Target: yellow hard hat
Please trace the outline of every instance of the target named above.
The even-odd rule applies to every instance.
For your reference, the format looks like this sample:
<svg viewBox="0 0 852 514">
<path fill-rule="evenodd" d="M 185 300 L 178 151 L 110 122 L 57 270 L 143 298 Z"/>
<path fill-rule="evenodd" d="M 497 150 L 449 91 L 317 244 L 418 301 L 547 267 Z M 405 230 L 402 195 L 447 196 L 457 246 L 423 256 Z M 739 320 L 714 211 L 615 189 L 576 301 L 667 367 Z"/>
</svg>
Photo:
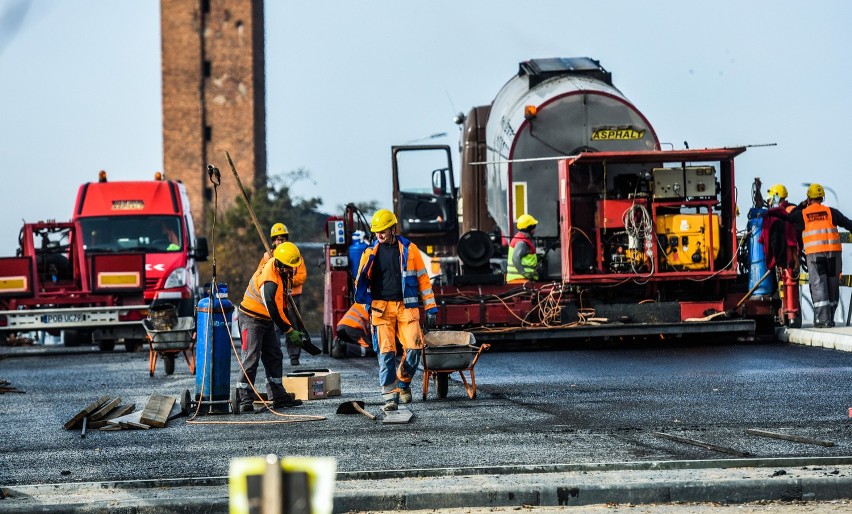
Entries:
<svg viewBox="0 0 852 514">
<path fill-rule="evenodd" d="M 777 195 L 779 199 L 783 199 L 788 197 L 788 190 L 784 185 L 780 184 L 775 184 L 769 188 L 767 192 L 771 196 L 775 196 Z"/>
<path fill-rule="evenodd" d="M 274 259 L 285 266 L 292 268 L 296 268 L 301 264 L 302 260 L 301 254 L 296 245 L 290 242 L 284 242 L 276 247 L 274 251 Z"/>
<path fill-rule="evenodd" d="M 807 190 L 807 197 L 811 199 L 822 198 L 826 195 L 823 186 L 817 183 L 811 183 Z"/>
<path fill-rule="evenodd" d="M 275 223 L 272 227 L 270 233 L 270 238 L 274 238 L 281 235 L 288 235 L 289 233 L 287 227 L 282 223 Z"/>
<path fill-rule="evenodd" d="M 397 222 L 396 216 L 390 211 L 386 209 L 381 209 L 374 214 L 371 221 L 371 231 L 375 233 L 380 232 L 394 226 Z"/>
<path fill-rule="evenodd" d="M 522 230 L 534 225 L 538 225 L 538 221 L 534 217 L 529 214 L 523 214 L 516 220 L 516 225 L 519 230 Z"/>
</svg>

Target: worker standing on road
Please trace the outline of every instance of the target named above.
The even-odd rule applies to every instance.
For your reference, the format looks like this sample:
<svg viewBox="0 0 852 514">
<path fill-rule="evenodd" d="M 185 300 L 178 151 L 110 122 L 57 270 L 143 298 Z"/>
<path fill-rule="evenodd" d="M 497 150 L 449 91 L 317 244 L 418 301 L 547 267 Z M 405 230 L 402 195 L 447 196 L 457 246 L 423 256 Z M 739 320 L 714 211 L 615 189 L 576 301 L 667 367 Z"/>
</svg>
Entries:
<svg viewBox="0 0 852 514">
<path fill-rule="evenodd" d="M 397 219 L 390 210 L 382 209 L 375 213 L 371 221 L 371 230 L 378 239 L 362 253 L 356 280 L 355 301 L 370 305 L 371 323 L 378 348 L 379 376 L 385 411 L 392 411 L 398 409 L 398 402 L 405 404 L 410 403 L 412 398 L 410 384 L 420 362 L 423 336 L 419 322 L 419 307 L 421 303 L 426 313 L 428 327 L 434 325 L 437 314 L 437 308 L 428 275 L 419 249 L 415 244 L 396 234 Z M 398 337 L 403 353 L 397 366 L 396 341 Z"/>
<path fill-rule="evenodd" d="M 530 214 L 524 214 L 518 217 L 516 224 L 518 230 L 509 243 L 506 282 L 508 283 L 521 283 L 538 279 L 538 259 L 532 237 L 538 221 Z"/>
<path fill-rule="evenodd" d="M 808 187 L 806 204 L 802 209 L 794 210 L 787 219 L 801 231 L 802 241 L 808 270 L 810 291 L 815 313 L 814 328 L 833 327 L 835 313 L 839 298 L 840 276 L 842 270 L 841 245 L 838 226 L 852 232 L 852 222 L 836 209 L 823 205 L 825 194 L 824 187 L 817 183 L 813 183 Z"/>
<path fill-rule="evenodd" d="M 306 266 L 303 258 L 301 263 L 296 270 L 291 279 L 291 295 L 295 304 L 297 309 L 301 309 L 300 301 L 303 285 L 306 280 L 307 274 Z M 289 241 L 289 232 L 286 226 L 282 223 L 276 223 L 271 227 L 270 235 L 273 250 L 280 244 Z M 301 347 L 291 343 L 289 339 L 285 337 L 284 342 L 290 360 L 290 364 L 296 366 L 300 365 Z M 270 253 L 264 253 L 256 271 L 260 271 L 264 265 L 270 258 Z"/>
<path fill-rule="evenodd" d="M 335 358 L 376 356 L 372 343 L 370 319 L 366 306 L 355 302 L 341 319 L 336 328 L 336 338 L 333 343 L 331 355 Z"/>
<path fill-rule="evenodd" d="M 288 408 L 302 405 L 301 400 L 291 398 L 282 384 L 283 368 L 283 355 L 275 330 L 276 326 L 282 331 L 291 343 L 298 344 L 301 340 L 301 334 L 292 327 L 285 312 L 285 283 L 295 272 L 302 260 L 299 250 L 294 244 L 287 242 L 277 245 L 273 255 L 250 280 L 239 308 L 239 322 L 244 348 L 242 366 L 246 373 L 236 381 L 242 412 L 253 412 L 252 402 L 257 399 L 250 384 L 254 384 L 259 361 L 263 363 L 267 378 L 267 392 L 273 403 L 273 408 Z"/>
</svg>

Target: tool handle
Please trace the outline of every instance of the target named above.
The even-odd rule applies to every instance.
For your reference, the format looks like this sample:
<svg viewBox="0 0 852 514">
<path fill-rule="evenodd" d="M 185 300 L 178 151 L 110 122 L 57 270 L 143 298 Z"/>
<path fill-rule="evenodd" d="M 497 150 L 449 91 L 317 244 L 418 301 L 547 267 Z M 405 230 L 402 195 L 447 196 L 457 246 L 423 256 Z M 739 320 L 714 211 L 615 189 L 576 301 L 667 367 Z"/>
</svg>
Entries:
<svg viewBox="0 0 852 514">
<path fill-rule="evenodd" d="M 243 186 L 233 162 L 229 153 L 226 150 L 226 158 L 231 168 L 240 190 L 251 218 L 267 252 L 272 256 L 272 250 L 270 245 L 261 228 L 258 220 L 251 205 L 250 200 Z"/>
<path fill-rule="evenodd" d="M 352 402 L 352 406 L 359 412 L 365 416 L 372 420 L 376 420 L 376 416 L 370 413 L 365 410 L 356 402 Z"/>
</svg>

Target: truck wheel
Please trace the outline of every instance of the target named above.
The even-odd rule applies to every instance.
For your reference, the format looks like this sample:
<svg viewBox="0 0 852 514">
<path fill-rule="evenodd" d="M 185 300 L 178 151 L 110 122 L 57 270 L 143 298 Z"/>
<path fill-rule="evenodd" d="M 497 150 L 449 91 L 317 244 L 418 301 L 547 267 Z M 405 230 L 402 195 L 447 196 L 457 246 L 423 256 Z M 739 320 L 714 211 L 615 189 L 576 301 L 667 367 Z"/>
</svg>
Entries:
<svg viewBox="0 0 852 514">
<path fill-rule="evenodd" d="M 442 399 L 447 397 L 448 393 L 449 373 L 442 372 L 436 374 L 437 386 L 437 396 Z"/>
<path fill-rule="evenodd" d="M 175 356 L 172 354 L 163 354 L 164 371 L 166 375 L 173 375 L 175 368 Z"/>
<path fill-rule="evenodd" d="M 125 340 L 124 345 L 125 351 L 129 353 L 134 353 L 140 350 L 143 342 L 136 340 Z"/>
<path fill-rule="evenodd" d="M 99 349 L 103 352 L 112 352 L 115 347 L 116 341 L 108 339 L 106 340 L 99 340 L 98 343 Z"/>
</svg>

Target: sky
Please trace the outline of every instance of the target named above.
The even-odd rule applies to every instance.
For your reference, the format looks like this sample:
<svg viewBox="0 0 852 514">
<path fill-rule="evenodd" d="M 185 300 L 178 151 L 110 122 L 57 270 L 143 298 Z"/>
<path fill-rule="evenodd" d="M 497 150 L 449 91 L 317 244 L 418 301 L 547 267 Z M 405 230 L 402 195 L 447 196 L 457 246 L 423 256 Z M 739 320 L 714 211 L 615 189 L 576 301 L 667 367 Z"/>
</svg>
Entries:
<svg viewBox="0 0 852 514">
<path fill-rule="evenodd" d="M 681 149 L 685 140 L 691 148 L 775 144 L 752 148 L 737 160 L 738 205 L 748 211 L 752 179 L 760 176 L 765 188 L 777 181 L 786 184 L 795 203 L 805 198 L 802 183 L 818 181 L 828 189 L 827 203 L 852 216 L 852 204 L 843 185 L 852 175 L 847 153 L 852 115 L 851 1 L 837 0 L 807 2 L 720 0 L 709 2 L 611 0 L 606 2 L 489 0 L 371 1 L 316 0 L 309 2 L 278 0 L 265 3 L 268 174 L 277 175 L 305 167 L 312 177 L 292 185 L 295 196 L 321 198 L 328 213 L 347 202 L 372 201 L 391 206 L 390 146 L 410 142 L 457 145 L 459 132 L 452 120 L 454 113 L 490 103 L 503 85 L 517 72 L 519 62 L 534 58 L 589 56 L 612 73 L 614 85 L 649 119 L 661 141 Z M 0 202 L 0 256 L 14 254 L 22 221 L 70 219 L 78 185 L 95 180 L 100 169 L 108 170 L 111 180 L 146 179 L 162 167 L 162 135 L 159 2 L 152 0 L 0 0 L 0 171 L 3 193 Z"/>
</svg>

